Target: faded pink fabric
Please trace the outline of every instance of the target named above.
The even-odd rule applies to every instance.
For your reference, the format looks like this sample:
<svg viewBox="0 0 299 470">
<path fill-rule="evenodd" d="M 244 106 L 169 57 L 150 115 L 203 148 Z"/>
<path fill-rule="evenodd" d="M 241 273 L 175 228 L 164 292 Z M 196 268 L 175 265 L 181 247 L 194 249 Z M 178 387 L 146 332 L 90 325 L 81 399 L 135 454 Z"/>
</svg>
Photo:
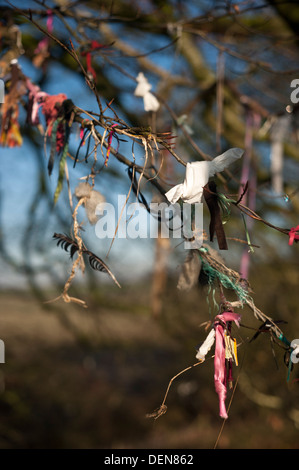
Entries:
<svg viewBox="0 0 299 470">
<path fill-rule="evenodd" d="M 39 123 L 38 111 L 39 109 L 43 104 L 45 97 L 49 95 L 45 92 L 41 91 L 39 87 L 35 85 L 27 78 L 26 83 L 27 87 L 29 91 L 29 100 L 28 115 L 27 119 L 30 124 L 34 125 L 38 125 Z"/>
<path fill-rule="evenodd" d="M 36 54 L 42 52 L 43 50 L 47 50 L 50 42 L 50 38 L 48 36 L 44 38 L 38 43 L 38 44 L 34 52 Z M 53 31 L 53 14 L 52 10 L 48 9 L 47 12 L 48 17 L 47 18 L 47 28 L 48 32 L 52 33 Z"/>
<path fill-rule="evenodd" d="M 216 316 L 214 325 L 215 331 L 215 340 L 216 342 L 215 347 L 214 370 L 214 378 L 215 388 L 217 393 L 219 397 L 219 413 L 221 418 L 227 419 L 228 417 L 226 409 L 225 402 L 227 392 L 226 383 L 225 351 L 225 345 L 224 332 L 226 328 L 227 322 L 234 321 L 239 327 L 239 323 L 241 316 L 237 314 L 230 312 L 225 312 L 217 316 Z"/>
</svg>

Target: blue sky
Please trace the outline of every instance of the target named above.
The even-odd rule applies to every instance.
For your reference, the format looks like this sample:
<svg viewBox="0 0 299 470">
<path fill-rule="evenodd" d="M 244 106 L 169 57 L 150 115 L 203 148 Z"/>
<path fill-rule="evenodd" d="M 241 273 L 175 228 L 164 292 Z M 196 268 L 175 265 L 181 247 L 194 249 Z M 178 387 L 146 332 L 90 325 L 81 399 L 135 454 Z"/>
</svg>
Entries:
<svg viewBox="0 0 299 470">
<path fill-rule="evenodd" d="M 40 151 L 25 137 L 21 148 L 0 148 L 1 165 L 0 170 L 1 214 L 1 228 L 4 242 L 9 254 L 17 261 L 24 262 L 24 231 L 28 223 L 29 211 L 38 187 L 40 167 L 37 163 L 41 154 L 46 175 L 47 156 L 44 151 L 43 140 L 40 138 L 41 146 Z M 151 270 L 154 257 L 154 246 L 150 239 L 130 240 L 120 240 L 116 238 L 109 256 L 109 262 L 113 265 L 116 260 L 116 268 L 110 268 L 121 276 L 138 276 Z M 65 93 L 77 106 L 87 110 L 97 110 L 96 99 L 80 75 L 67 69 L 57 62 L 52 62 L 48 68 L 46 80 L 42 90 L 50 94 Z M 117 194 L 127 194 L 130 186 L 125 166 L 115 160 L 111 154 L 107 171 L 105 168 L 97 180 L 96 188 L 104 194 L 108 202 L 116 203 Z M 57 249 L 52 240 L 52 233 L 61 231 L 59 223 L 55 219 L 55 214 L 49 212 L 47 219 L 47 230 L 43 234 L 49 247 L 47 251 L 50 255 L 37 251 L 33 256 L 34 263 L 44 265 L 53 256 L 57 259 L 64 259 L 63 264 L 69 263 L 64 253 Z M 134 97 L 135 82 L 122 75 L 116 70 L 111 69 L 110 73 L 112 81 L 117 84 L 121 83 L 125 91 L 122 95 L 124 102 L 143 112 L 143 104 L 142 99 Z M 98 240 L 95 235 L 95 228 L 86 223 L 84 236 L 98 255 L 104 258 L 110 247 L 111 240 Z M 69 166 L 71 190 L 78 184 L 79 178 L 89 173 L 89 166 L 85 168 L 85 163 L 78 165 L 74 171 L 70 162 Z M 38 78 L 40 73 L 24 55 L 18 60 L 22 70 L 34 83 Z M 67 220 L 71 220 L 67 196 L 65 190 L 57 204 Z M 57 164 L 47 183 L 54 195 L 57 178 Z M 122 143 L 120 151 L 131 159 L 132 149 L 132 142 Z M 135 145 L 134 151 L 137 163 L 143 164 L 144 159 L 144 151 Z M 77 132 L 73 132 L 70 148 L 75 152 L 80 140 Z M 6 285 L 8 280 L 6 264 L 0 271 L 1 281 Z M 165 53 L 162 58 L 163 67 L 170 68 L 174 65 Z M 46 204 L 41 204 L 37 207 L 41 217 L 37 218 L 37 222 L 42 219 L 42 211 L 50 211 Z M 114 170 L 120 172 L 121 178 L 112 178 L 107 175 L 108 170 Z M 36 8 L 35 2 L 27 2 L 26 7 Z M 24 122 L 26 114 L 21 110 L 20 120 Z M 15 6 L 22 6 L 24 2 L 14 1 Z M 36 227 L 37 234 L 43 231 Z M 84 217 L 83 209 L 79 216 Z M 22 27 L 27 30 L 28 25 Z M 159 60 L 157 55 L 154 60 Z M 117 110 L 121 118 L 121 113 Z"/>
<path fill-rule="evenodd" d="M 0 148 L 1 165 L 0 170 L 1 222 L 1 229 L 8 252 L 19 260 L 23 260 L 23 245 L 24 229 L 28 224 L 29 210 L 36 192 L 39 179 L 39 168 L 37 161 L 41 154 L 46 172 L 47 155 L 45 155 L 42 141 L 39 156 L 33 144 L 25 139 L 22 147 L 10 149 Z M 154 255 L 154 247 L 150 240 L 145 239 L 137 240 L 115 240 L 109 258 L 113 272 L 120 275 L 139 275 L 144 272 L 148 272 L 152 267 Z M 48 69 L 46 81 L 42 89 L 50 94 L 64 93 L 78 106 L 87 110 L 96 110 L 97 106 L 95 98 L 80 75 L 64 68 L 59 62 L 52 62 Z M 127 194 L 129 187 L 129 180 L 126 173 L 126 167 L 110 156 L 108 169 L 104 169 L 98 179 L 96 188 L 102 192 L 109 202 L 116 203 L 117 194 Z M 38 251 L 35 255 L 35 262 L 43 264 L 51 260 L 53 255 L 56 259 L 63 259 L 63 266 L 70 264 L 66 256 L 56 248 L 52 240 L 52 235 L 54 231 L 58 232 L 62 230 L 53 213 L 51 212 L 45 216 L 48 217 L 46 233 L 47 241 L 50 248 L 45 255 Z M 111 68 L 110 73 L 111 81 L 122 86 L 125 90 L 121 97 L 125 104 L 143 112 L 143 106 L 142 99 L 134 97 L 133 93 L 136 84 L 130 79 Z M 97 240 L 94 227 L 86 224 L 86 236 L 95 252 L 104 258 L 109 249 L 111 240 Z M 166 49 L 164 53 L 152 55 L 158 66 L 162 66 L 168 70 L 173 70 L 176 65 L 171 54 Z M 69 165 L 71 187 L 73 191 L 80 178 L 88 173 L 88 169 L 83 162 L 74 169 Z M 21 57 L 19 62 L 24 73 L 34 81 L 38 78 L 40 72 L 25 57 Z M 211 65 L 216 68 L 218 53 L 216 49 L 207 43 L 203 47 L 203 52 Z M 67 221 L 70 220 L 70 211 L 66 194 L 63 194 L 58 202 L 58 206 Z M 57 164 L 52 175 L 47 181 L 54 195 L 57 178 Z M 121 152 L 130 158 L 132 154 L 132 143 L 121 143 Z M 266 166 L 269 162 L 269 146 L 261 146 L 261 155 Z M 71 150 L 75 151 L 79 143 L 78 133 L 74 132 L 71 139 Z M 135 146 L 135 154 L 138 162 L 142 164 L 144 156 L 143 150 Z M 243 71 L 244 63 L 234 61 L 233 71 Z M 107 175 L 109 170 L 115 170 L 120 172 L 121 178 L 113 178 Z M 44 204 L 40 204 L 38 208 L 41 220 L 42 212 L 50 209 Z M 7 265 L 0 272 L 1 280 L 7 279 Z M 179 256 L 172 259 L 172 263 L 175 267 L 178 259 L 182 259 L 182 250 L 178 250 Z M 36 7 L 35 2 L 26 2 L 26 7 Z M 132 74 L 137 74 L 138 70 L 133 67 L 130 70 Z M 15 1 L 14 5 L 23 5 L 23 2 Z M 25 120 L 25 114 L 21 111 L 21 119 Z M 297 177 L 292 171 L 295 183 Z M 146 47 L 140 43 L 137 47 Z M 41 230 L 37 227 L 37 234 Z M 80 216 L 84 215 L 82 210 Z"/>
<path fill-rule="evenodd" d="M 24 231 L 28 224 L 29 210 L 33 202 L 38 187 L 39 177 L 39 166 L 37 162 L 42 154 L 45 175 L 47 175 L 46 167 L 49 148 L 45 156 L 42 137 L 39 150 L 25 137 L 21 148 L 0 148 L 1 161 L 0 174 L 1 202 L 1 228 L 7 250 L 14 260 L 22 263 L 24 259 Z M 85 228 L 84 239 L 92 250 L 107 261 L 112 271 L 120 278 L 126 280 L 138 277 L 151 271 L 154 259 L 154 245 L 150 239 L 125 240 L 116 238 L 110 251 L 108 261 L 105 257 L 111 246 L 112 240 L 106 239 L 100 240 L 96 237 L 95 228 L 86 222 Z M 65 93 L 78 106 L 88 110 L 95 110 L 97 106 L 94 96 L 90 91 L 84 81 L 79 75 L 69 71 L 59 64 L 53 63 L 49 69 L 43 90 L 50 94 Z M 111 154 L 108 166 L 110 170 L 119 171 L 122 178 L 113 178 L 107 174 L 108 170 L 104 169 L 97 181 L 96 188 L 104 194 L 108 202 L 117 203 L 117 194 L 127 194 L 130 184 L 125 165 L 119 163 Z M 47 219 L 47 228 L 44 241 L 50 249 L 43 253 L 39 252 L 33 253 L 32 261 L 34 265 L 43 265 L 49 262 L 54 258 L 61 261 L 64 268 L 71 265 L 68 258 L 55 244 L 52 240 L 53 233 L 65 230 L 56 220 L 55 213 L 49 212 Z M 15 285 L 16 280 L 20 285 L 24 279 L 5 264 L 0 271 L 1 281 L 3 287 Z M 73 192 L 81 177 L 89 173 L 90 166 L 84 163 L 78 164 L 74 170 L 69 162 L 70 184 Z M 58 201 L 57 206 L 65 214 L 65 218 L 71 222 L 70 209 L 65 188 Z M 19 63 L 24 73 L 34 81 L 38 73 L 26 58 L 20 58 Z M 57 165 L 50 177 L 46 176 L 48 185 L 54 195 L 57 179 Z M 121 151 L 130 158 L 132 147 L 131 142 L 123 142 Z M 76 149 L 80 141 L 78 132 L 74 132 L 71 139 L 71 150 Z M 144 160 L 144 152 L 138 150 L 138 145 L 135 149 L 135 157 L 140 165 Z M 49 210 L 46 204 L 41 204 L 38 209 L 40 213 Z M 86 219 L 83 208 L 79 213 L 80 217 Z M 21 111 L 21 119 L 25 120 L 25 113 Z M 131 196 L 130 201 L 134 202 L 135 198 Z M 139 100 L 132 95 L 132 100 Z M 99 151 L 98 158 L 102 158 Z M 142 101 L 140 107 L 142 111 Z M 85 151 L 83 147 L 83 156 Z"/>
</svg>

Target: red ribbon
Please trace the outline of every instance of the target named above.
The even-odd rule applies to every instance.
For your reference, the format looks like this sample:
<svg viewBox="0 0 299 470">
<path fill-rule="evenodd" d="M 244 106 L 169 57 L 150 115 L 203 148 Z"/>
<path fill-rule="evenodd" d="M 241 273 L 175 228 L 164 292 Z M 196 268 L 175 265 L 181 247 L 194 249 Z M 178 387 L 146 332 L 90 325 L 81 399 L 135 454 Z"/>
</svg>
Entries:
<svg viewBox="0 0 299 470">
<path fill-rule="evenodd" d="M 91 43 L 91 47 L 87 50 L 81 53 L 82 56 L 86 56 L 86 61 L 87 71 L 92 75 L 94 80 L 96 81 L 96 73 L 92 66 L 92 59 L 91 52 L 92 52 L 98 49 L 105 47 L 104 45 L 94 40 L 92 40 Z"/>
<path fill-rule="evenodd" d="M 112 131 L 111 130 L 108 136 L 108 144 L 106 156 L 105 162 L 105 166 L 107 166 L 110 153 L 111 149 L 112 140 L 114 132 Z"/>
<path fill-rule="evenodd" d="M 114 130 L 112 130 L 109 132 L 108 139 L 108 144 L 107 151 L 106 155 L 105 166 L 107 166 L 110 153 L 111 149 L 112 139 L 114 134 Z M 117 124 L 114 124 L 110 127 L 114 127 L 118 125 Z"/>
<path fill-rule="evenodd" d="M 297 234 L 295 233 L 299 231 L 299 224 L 297 227 L 293 227 L 289 232 L 289 245 L 293 245 L 293 242 L 299 240 L 299 234 Z"/>
</svg>

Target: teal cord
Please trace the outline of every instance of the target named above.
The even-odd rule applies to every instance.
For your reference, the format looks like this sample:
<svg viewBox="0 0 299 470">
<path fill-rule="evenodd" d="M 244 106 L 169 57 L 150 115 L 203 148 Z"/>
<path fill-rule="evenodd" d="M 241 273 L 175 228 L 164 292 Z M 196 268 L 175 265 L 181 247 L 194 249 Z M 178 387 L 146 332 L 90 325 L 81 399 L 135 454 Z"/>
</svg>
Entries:
<svg viewBox="0 0 299 470">
<path fill-rule="evenodd" d="M 203 272 L 207 275 L 209 284 L 211 284 L 217 279 L 218 279 L 224 288 L 230 289 L 235 291 L 239 299 L 244 303 L 248 300 L 248 293 L 239 285 L 238 285 L 231 280 L 228 276 L 218 271 L 212 267 L 206 262 L 202 260 L 202 266 Z"/>
</svg>

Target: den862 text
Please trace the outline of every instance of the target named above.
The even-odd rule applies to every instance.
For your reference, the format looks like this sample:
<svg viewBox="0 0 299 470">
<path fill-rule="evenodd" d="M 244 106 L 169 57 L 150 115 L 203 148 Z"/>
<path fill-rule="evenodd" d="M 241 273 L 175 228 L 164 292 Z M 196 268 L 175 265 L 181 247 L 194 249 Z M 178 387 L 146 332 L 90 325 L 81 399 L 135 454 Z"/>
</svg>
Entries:
<svg viewBox="0 0 299 470">
<path fill-rule="evenodd" d="M 184 465 L 193 464 L 193 455 L 191 454 L 181 454 L 183 455 L 173 454 L 168 455 L 166 454 L 156 454 L 158 455 L 149 454 L 148 459 L 148 464 L 177 465 L 177 464 Z"/>
</svg>

